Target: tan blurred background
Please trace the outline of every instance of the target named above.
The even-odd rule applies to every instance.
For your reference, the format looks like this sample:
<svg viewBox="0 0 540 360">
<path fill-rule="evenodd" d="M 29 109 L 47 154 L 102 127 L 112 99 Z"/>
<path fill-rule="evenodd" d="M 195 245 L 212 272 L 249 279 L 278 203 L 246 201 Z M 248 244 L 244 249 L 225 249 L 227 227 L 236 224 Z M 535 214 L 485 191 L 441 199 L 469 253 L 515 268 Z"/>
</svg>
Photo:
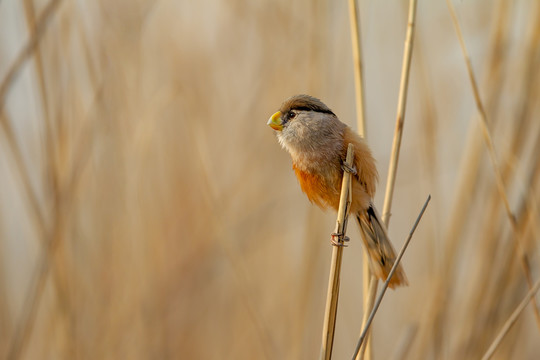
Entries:
<svg viewBox="0 0 540 360">
<path fill-rule="evenodd" d="M 1 0 L 0 7 L 0 358 L 19 359 L 315 359 L 319 351 L 335 215 L 311 206 L 299 189 L 287 153 L 281 149 L 266 121 L 286 97 L 303 92 L 322 98 L 344 122 L 356 127 L 352 57 L 347 1 L 145 1 Z M 411 286 L 388 293 L 374 322 L 374 359 L 391 359 L 407 347 L 407 359 L 479 359 L 528 289 L 515 243 L 522 244 L 534 280 L 538 279 L 540 111 L 540 2 L 532 0 L 456 1 L 456 9 L 477 78 L 517 231 L 513 231 L 495 184 L 461 50 L 445 1 L 419 1 L 407 112 L 389 233 L 396 247 L 401 247 L 428 193 L 434 197 L 403 261 Z M 377 160 L 381 179 L 375 204 L 381 209 L 393 135 L 407 15 L 406 1 L 360 1 L 366 96 L 367 139 Z M 362 313 L 361 250 L 357 225 L 350 223 L 351 246 L 345 249 L 334 359 L 350 359 L 359 334 Z M 540 351 L 540 331 L 531 306 L 527 307 L 495 355 L 499 359 L 536 359 Z"/>
</svg>

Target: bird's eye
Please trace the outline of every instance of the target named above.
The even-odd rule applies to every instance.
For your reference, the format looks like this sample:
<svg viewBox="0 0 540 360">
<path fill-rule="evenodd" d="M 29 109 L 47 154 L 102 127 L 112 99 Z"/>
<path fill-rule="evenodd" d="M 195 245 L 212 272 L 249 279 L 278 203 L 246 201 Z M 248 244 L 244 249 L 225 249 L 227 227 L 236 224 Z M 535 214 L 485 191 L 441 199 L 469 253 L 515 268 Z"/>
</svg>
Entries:
<svg viewBox="0 0 540 360">
<path fill-rule="evenodd" d="M 292 111 L 289 111 L 288 116 L 289 119 L 293 119 L 296 115 L 296 113 Z"/>
</svg>

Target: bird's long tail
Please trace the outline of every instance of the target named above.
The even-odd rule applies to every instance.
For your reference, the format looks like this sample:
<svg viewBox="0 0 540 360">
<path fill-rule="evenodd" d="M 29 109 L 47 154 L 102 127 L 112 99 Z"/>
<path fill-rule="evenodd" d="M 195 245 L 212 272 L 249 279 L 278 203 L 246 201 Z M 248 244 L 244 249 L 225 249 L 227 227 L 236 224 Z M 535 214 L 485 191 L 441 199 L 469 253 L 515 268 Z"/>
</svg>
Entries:
<svg viewBox="0 0 540 360">
<path fill-rule="evenodd" d="M 390 241 L 383 223 L 380 216 L 372 203 L 367 210 L 357 213 L 356 216 L 360 227 L 362 239 L 366 250 L 369 254 L 370 266 L 374 274 L 383 281 L 385 281 L 396 259 L 396 252 Z M 397 286 L 404 286 L 408 285 L 407 277 L 400 263 L 389 284 L 389 287 L 393 288 Z"/>
</svg>

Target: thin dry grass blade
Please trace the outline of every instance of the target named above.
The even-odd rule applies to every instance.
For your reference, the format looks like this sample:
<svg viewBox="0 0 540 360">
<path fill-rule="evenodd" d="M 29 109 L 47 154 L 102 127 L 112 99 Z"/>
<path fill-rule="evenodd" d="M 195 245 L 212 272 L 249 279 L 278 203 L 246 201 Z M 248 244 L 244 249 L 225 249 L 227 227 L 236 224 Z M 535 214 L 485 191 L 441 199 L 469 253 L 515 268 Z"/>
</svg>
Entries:
<svg viewBox="0 0 540 360">
<path fill-rule="evenodd" d="M 357 356 L 368 332 L 370 326 L 386 292 L 391 279 L 395 272 L 404 254 L 421 219 L 431 199 L 431 195 L 429 195 L 420 212 L 404 244 L 401 249 L 391 270 L 376 300 L 373 308 L 371 311 L 365 326 L 361 334 L 354 354 L 352 358 L 354 360 Z"/>
</svg>

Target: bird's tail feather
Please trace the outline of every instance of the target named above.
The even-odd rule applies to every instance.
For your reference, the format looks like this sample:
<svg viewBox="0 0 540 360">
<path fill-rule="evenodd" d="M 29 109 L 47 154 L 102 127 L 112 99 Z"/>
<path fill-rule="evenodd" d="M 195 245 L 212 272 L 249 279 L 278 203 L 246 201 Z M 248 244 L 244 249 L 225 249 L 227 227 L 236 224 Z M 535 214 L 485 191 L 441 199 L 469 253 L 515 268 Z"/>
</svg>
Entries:
<svg viewBox="0 0 540 360">
<path fill-rule="evenodd" d="M 369 255 L 370 262 L 370 266 L 374 274 L 383 281 L 385 281 L 396 259 L 396 252 L 389 239 L 385 226 L 382 222 L 381 218 L 374 206 L 371 203 L 367 210 L 356 214 L 365 248 Z M 407 277 L 400 263 L 389 284 L 389 287 L 393 288 L 397 286 L 404 286 L 408 285 Z"/>
</svg>

